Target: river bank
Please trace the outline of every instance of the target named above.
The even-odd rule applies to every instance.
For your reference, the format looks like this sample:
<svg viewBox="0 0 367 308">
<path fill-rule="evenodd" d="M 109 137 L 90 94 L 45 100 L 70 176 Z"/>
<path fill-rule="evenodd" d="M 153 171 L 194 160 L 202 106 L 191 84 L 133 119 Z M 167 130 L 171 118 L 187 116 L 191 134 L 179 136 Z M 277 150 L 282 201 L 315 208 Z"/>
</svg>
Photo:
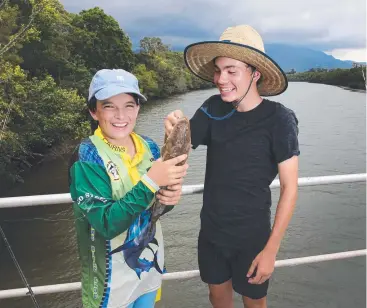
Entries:
<svg viewBox="0 0 367 308">
<path fill-rule="evenodd" d="M 357 67 L 349 69 L 334 69 L 330 70 L 324 69 L 312 69 L 306 72 L 294 73 L 288 73 L 287 75 L 288 81 L 293 82 L 304 82 L 324 84 L 339 86 L 347 89 L 360 90 L 366 90 L 366 83 L 363 74 L 362 69 L 365 70 L 365 68 Z"/>
</svg>

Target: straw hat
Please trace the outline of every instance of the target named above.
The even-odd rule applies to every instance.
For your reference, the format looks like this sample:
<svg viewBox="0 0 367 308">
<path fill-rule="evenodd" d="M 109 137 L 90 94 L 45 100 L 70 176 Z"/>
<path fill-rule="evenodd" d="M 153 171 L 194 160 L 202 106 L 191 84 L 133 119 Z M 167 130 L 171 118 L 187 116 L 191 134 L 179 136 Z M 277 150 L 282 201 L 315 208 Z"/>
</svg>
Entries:
<svg viewBox="0 0 367 308">
<path fill-rule="evenodd" d="M 192 44 L 186 47 L 184 53 L 185 62 L 188 68 L 197 76 L 207 81 L 213 82 L 214 74 L 214 59 L 220 56 L 232 58 L 253 66 L 262 74 L 263 78 L 262 82 L 258 86 L 259 94 L 263 96 L 271 96 L 280 94 L 285 91 L 288 85 L 287 79 L 285 74 L 278 64 L 267 55 L 265 53 L 263 41 L 260 35 L 251 27 L 247 25 L 238 25 L 240 26 L 230 27 L 225 30 L 218 41 L 206 41 Z"/>
</svg>

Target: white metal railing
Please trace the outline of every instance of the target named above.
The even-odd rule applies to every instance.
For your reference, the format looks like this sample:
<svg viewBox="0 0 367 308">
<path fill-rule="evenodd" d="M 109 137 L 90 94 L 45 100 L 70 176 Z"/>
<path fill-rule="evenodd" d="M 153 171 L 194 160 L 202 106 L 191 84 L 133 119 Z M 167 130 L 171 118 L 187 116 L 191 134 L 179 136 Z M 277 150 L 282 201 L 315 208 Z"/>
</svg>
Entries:
<svg viewBox="0 0 367 308">
<path fill-rule="evenodd" d="M 35 195 L 31 196 L 12 197 L 4 198 L 0 198 L 0 209 L 2 208 L 23 207 L 27 206 L 50 205 L 69 203 L 73 202 L 69 193 L 63 193 L 61 194 Z M 359 182 L 365 182 L 367 179 L 367 174 L 363 173 L 363 174 L 336 175 L 330 176 L 308 177 L 299 178 L 298 183 L 299 187 L 306 186 L 310 186 L 332 184 L 348 183 Z M 203 192 L 204 185 L 184 185 L 182 193 L 183 195 L 194 194 Z M 274 180 L 270 187 L 272 188 L 276 188 L 280 186 L 279 180 Z"/>
<path fill-rule="evenodd" d="M 314 263 L 318 262 L 342 259 L 367 255 L 367 250 L 366 249 L 362 250 L 358 250 L 336 253 L 290 259 L 280 260 L 276 261 L 275 266 L 276 268 L 283 267 Z M 81 282 L 75 282 L 73 283 L 58 284 L 52 285 L 38 286 L 32 287 L 32 290 L 35 295 L 39 295 L 46 294 L 67 292 L 72 291 L 76 291 L 81 289 Z M 191 271 L 175 272 L 171 273 L 167 273 L 163 275 L 163 280 L 178 280 L 194 278 L 199 276 L 199 270 L 193 270 Z M 18 288 L 20 289 L 0 290 L 0 299 L 12 298 L 19 297 L 23 297 L 28 295 L 28 288 Z"/>
<path fill-rule="evenodd" d="M 72 202 L 70 194 L 66 193 L 64 194 L 41 195 L 18 197 L 0 198 L 0 209 L 5 208 L 29 206 L 69 203 Z M 349 258 L 367 255 L 367 248 L 361 250 L 349 251 L 336 253 L 281 260 L 276 261 L 275 266 L 276 268 L 280 267 L 293 266 L 318 262 Z M 312 177 L 299 178 L 298 182 L 299 186 L 309 186 L 344 183 L 363 182 L 367 181 L 367 174 L 351 174 L 349 175 L 344 175 Z M 80 282 L 57 284 L 53 285 L 39 286 L 31 287 L 35 295 L 73 291 L 80 290 L 81 286 Z M 193 278 L 199 276 L 199 270 L 190 271 L 167 273 L 163 275 L 163 280 L 172 280 Z M 0 290 L 0 299 L 28 296 L 28 288 L 18 288 L 20 289 Z M 183 195 L 199 193 L 203 192 L 204 185 L 187 185 L 183 187 Z M 275 188 L 280 186 L 279 180 L 274 180 L 270 187 Z"/>
</svg>

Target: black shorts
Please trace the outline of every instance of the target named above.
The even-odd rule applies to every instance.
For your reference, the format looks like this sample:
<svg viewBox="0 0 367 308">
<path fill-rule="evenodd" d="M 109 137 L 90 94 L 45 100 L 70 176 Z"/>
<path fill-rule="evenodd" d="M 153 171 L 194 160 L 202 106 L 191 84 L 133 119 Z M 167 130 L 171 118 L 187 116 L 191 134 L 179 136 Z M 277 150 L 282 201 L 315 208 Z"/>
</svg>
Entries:
<svg viewBox="0 0 367 308">
<path fill-rule="evenodd" d="M 247 273 L 253 261 L 257 255 L 265 246 L 269 236 L 263 236 L 244 244 L 244 249 L 233 248 L 231 247 L 219 246 L 211 242 L 200 233 L 198 243 L 198 259 L 200 274 L 202 281 L 208 284 L 221 284 L 231 279 L 234 291 L 244 296 L 254 299 L 260 299 L 267 295 L 269 280 L 260 285 L 248 283 Z M 251 276 L 254 277 L 257 271 Z"/>
</svg>

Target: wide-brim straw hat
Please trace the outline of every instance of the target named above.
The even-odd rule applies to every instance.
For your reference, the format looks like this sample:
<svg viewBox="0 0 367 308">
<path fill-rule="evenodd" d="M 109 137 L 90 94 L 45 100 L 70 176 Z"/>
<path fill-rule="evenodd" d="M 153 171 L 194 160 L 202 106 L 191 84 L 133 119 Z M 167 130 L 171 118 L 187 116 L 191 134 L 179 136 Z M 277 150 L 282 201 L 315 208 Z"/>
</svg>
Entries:
<svg viewBox="0 0 367 308">
<path fill-rule="evenodd" d="M 230 27 L 225 30 L 220 37 L 219 41 L 205 41 L 192 44 L 186 47 L 184 53 L 185 62 L 188 68 L 197 76 L 207 81 L 213 82 L 215 69 L 214 64 L 214 59 L 221 56 L 235 59 L 255 67 L 261 74 L 263 78 L 260 84 L 258 84 L 258 91 L 261 96 L 272 96 L 282 94 L 287 88 L 288 84 L 287 79 L 285 74 L 278 64 L 265 53 L 263 41 L 258 32 L 250 26 L 246 25 L 238 25 L 240 26 Z"/>
</svg>

